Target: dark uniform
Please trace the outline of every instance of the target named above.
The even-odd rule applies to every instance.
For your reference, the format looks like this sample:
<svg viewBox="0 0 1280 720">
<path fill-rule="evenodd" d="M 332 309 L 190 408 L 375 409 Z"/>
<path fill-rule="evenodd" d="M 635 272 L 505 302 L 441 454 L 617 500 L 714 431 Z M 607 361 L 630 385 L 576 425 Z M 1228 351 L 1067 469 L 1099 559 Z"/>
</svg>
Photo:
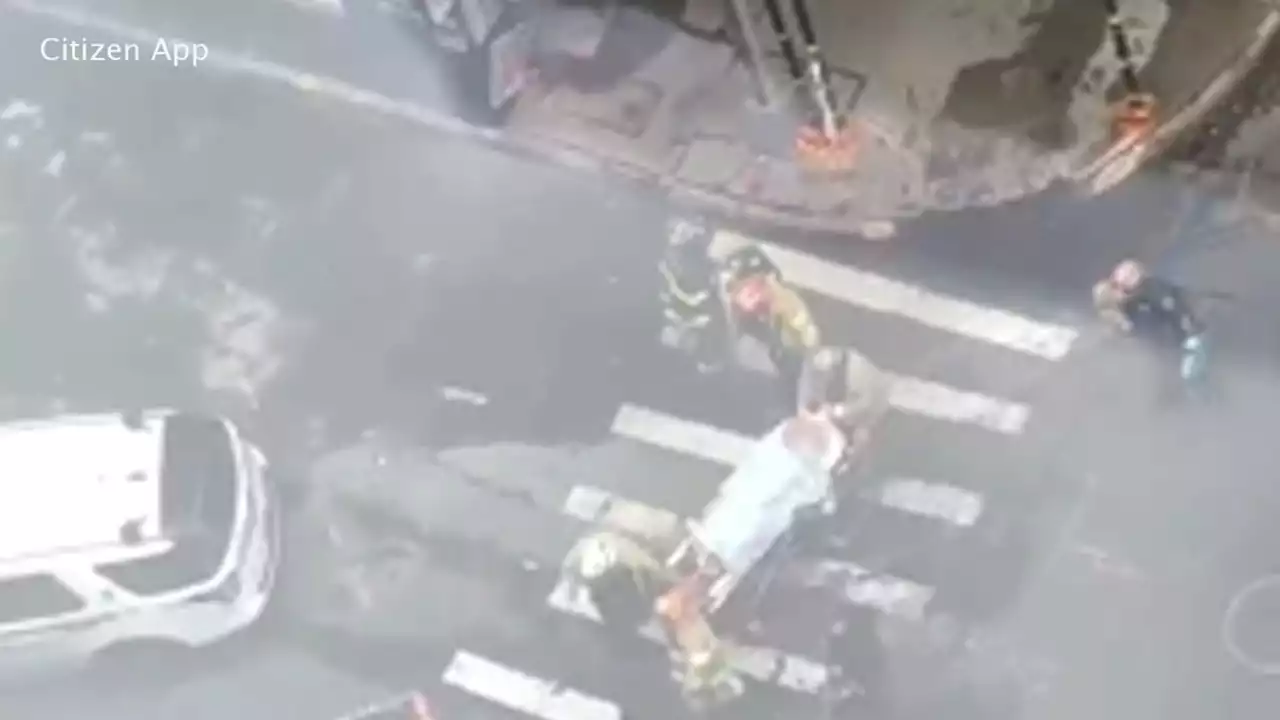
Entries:
<svg viewBox="0 0 1280 720">
<path fill-rule="evenodd" d="M 1159 278 L 1149 277 L 1143 279 L 1134 292 L 1121 302 L 1120 310 L 1129 320 L 1135 332 L 1140 335 L 1162 343 L 1170 343 L 1179 347 L 1189 338 L 1199 335 L 1203 330 L 1184 291 L 1174 284 Z"/>
<path fill-rule="evenodd" d="M 668 247 L 659 268 L 662 283 L 659 295 L 663 310 L 665 334 L 669 335 L 670 343 L 691 353 L 702 371 L 713 371 L 721 366 L 728 347 L 726 321 L 717 265 L 708 255 L 709 233 L 703 224 L 690 220 L 675 220 L 668 227 Z"/>
</svg>

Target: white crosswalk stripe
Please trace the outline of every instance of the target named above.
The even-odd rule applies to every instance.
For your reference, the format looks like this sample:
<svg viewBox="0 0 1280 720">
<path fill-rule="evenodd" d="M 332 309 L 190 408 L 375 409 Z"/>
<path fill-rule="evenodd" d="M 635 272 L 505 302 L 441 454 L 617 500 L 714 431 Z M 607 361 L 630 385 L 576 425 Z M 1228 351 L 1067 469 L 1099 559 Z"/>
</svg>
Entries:
<svg viewBox="0 0 1280 720">
<path fill-rule="evenodd" d="M 628 447 L 659 464 L 665 456 L 696 459 L 684 477 L 658 477 L 657 487 L 645 487 L 642 494 L 649 499 L 681 491 L 682 500 L 661 501 L 662 507 L 626 497 L 626 491 L 579 483 L 567 492 L 560 510 L 567 520 L 586 528 L 608 526 L 639 536 L 663 538 L 680 537 L 737 466 L 752 455 L 760 438 L 652 407 L 637 398 L 618 407 L 610 431 Z M 786 281 L 805 291 L 951 335 L 979 341 L 989 348 L 1016 353 L 1037 362 L 1058 362 L 1067 356 L 1079 334 L 1074 329 L 943 295 L 893 279 L 829 262 L 796 250 L 759 243 L 780 268 Z M 966 533 L 984 521 L 991 487 L 967 485 L 964 478 L 929 477 L 930 473 L 896 465 L 881 476 L 861 479 L 865 486 L 851 490 L 863 507 L 929 532 Z M 908 419 L 929 421 L 939 432 L 959 435 L 962 427 L 979 429 L 978 436 L 1000 443 L 1017 442 L 1032 420 L 1032 409 L 1027 404 L 904 374 L 887 367 L 890 409 Z M 858 547 L 836 557 L 812 559 L 804 565 L 812 582 L 841 591 L 846 603 L 910 622 L 922 619 L 939 596 L 938 579 L 896 576 L 885 571 L 883 558 L 858 562 Z M 543 720 L 614 718 L 617 707 L 577 693 L 562 701 L 548 700 L 546 684 L 478 657 L 468 656 L 446 681 Z M 742 647 L 733 659 L 737 669 L 748 679 L 801 696 L 819 692 L 829 673 L 816 647 L 811 656 L 763 647 Z M 591 626 L 601 623 L 600 614 L 583 591 L 561 578 L 544 598 L 548 608 Z M 712 253 L 722 255 L 753 241 L 722 231 L 714 240 Z M 652 621 L 638 635 L 656 645 L 665 642 L 660 628 Z"/>
<path fill-rule="evenodd" d="M 623 716 L 621 708 L 612 702 L 593 697 L 509 667 L 490 659 L 464 651 L 458 651 L 444 673 L 443 679 L 446 684 L 485 698 L 505 707 L 545 720 L 621 720 Z"/>
<path fill-rule="evenodd" d="M 716 234 L 710 254 L 721 257 L 752 243 L 763 248 L 789 282 L 798 287 L 850 304 L 885 313 L 900 315 L 926 326 L 979 340 L 1050 360 L 1059 360 L 1067 355 L 1078 336 L 1078 331 L 1064 326 L 1032 320 L 1015 313 L 933 293 L 923 288 L 875 274 L 823 260 L 805 253 L 727 231 Z"/>
<path fill-rule="evenodd" d="M 301 10 L 309 12 L 315 12 L 333 16 L 343 16 L 347 13 L 343 0 L 285 0 L 286 3 Z"/>
</svg>

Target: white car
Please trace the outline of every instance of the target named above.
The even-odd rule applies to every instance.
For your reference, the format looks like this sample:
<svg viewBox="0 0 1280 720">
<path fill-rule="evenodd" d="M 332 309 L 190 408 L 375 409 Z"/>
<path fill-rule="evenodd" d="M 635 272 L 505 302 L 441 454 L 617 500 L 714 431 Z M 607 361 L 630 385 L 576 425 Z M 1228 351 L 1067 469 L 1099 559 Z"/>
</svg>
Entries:
<svg viewBox="0 0 1280 720">
<path fill-rule="evenodd" d="M 167 410 L 140 413 L 76 415 L 0 424 L 0 681 L 26 680 L 80 668 L 109 654 L 123 663 L 130 652 L 202 647 L 218 641 L 252 624 L 263 612 L 274 583 L 279 552 L 279 507 L 265 476 L 266 459 L 230 422 L 215 417 Z"/>
</svg>

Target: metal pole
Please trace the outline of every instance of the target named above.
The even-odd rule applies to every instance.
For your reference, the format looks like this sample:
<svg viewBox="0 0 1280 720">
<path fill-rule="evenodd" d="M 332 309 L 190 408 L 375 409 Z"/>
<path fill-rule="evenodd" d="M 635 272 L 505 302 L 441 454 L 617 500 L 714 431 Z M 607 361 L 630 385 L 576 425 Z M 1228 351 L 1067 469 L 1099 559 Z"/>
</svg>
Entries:
<svg viewBox="0 0 1280 720">
<path fill-rule="evenodd" d="M 769 107 L 772 103 L 772 87 L 769 81 L 765 67 L 766 58 L 749 11 L 746 0 L 730 0 L 731 11 L 736 18 L 743 40 L 741 50 L 745 50 L 745 57 L 741 54 L 751 80 L 752 89 L 760 106 Z"/>
<path fill-rule="evenodd" d="M 807 74 L 813 99 L 817 108 L 823 132 L 829 140 L 835 140 L 841 129 L 837 116 L 829 80 L 829 75 L 805 0 L 793 0 L 793 9 L 802 40 L 805 44 L 807 53 Z"/>
<path fill-rule="evenodd" d="M 1108 14 L 1108 27 L 1115 55 L 1121 64 L 1121 79 L 1128 94 L 1133 95 L 1141 92 L 1138 76 L 1133 63 L 1132 50 L 1127 35 L 1123 26 L 1123 19 L 1120 14 L 1118 0 L 1103 0 L 1103 4 Z"/>
<path fill-rule="evenodd" d="M 777 0 L 763 0 L 764 5 L 771 29 L 778 39 L 781 52 L 787 65 L 789 74 L 793 80 L 798 82 L 804 79 L 805 75 L 804 66 L 788 31 L 782 11 Z"/>
</svg>

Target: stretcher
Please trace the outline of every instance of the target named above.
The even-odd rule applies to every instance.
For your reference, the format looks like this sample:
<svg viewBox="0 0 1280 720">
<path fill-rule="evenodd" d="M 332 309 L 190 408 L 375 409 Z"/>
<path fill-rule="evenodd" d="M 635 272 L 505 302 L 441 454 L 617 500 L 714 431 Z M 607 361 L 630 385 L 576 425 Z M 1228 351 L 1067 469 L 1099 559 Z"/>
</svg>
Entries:
<svg viewBox="0 0 1280 720">
<path fill-rule="evenodd" d="M 797 520 L 809 512 L 831 514 L 837 502 L 832 474 L 844 455 L 847 440 L 833 424 L 817 418 L 789 418 L 763 437 L 723 484 L 701 516 L 686 522 L 687 535 L 666 563 L 680 575 L 698 574 L 707 582 L 707 610 L 711 613 L 723 606 L 738 585 L 792 529 Z"/>
</svg>

